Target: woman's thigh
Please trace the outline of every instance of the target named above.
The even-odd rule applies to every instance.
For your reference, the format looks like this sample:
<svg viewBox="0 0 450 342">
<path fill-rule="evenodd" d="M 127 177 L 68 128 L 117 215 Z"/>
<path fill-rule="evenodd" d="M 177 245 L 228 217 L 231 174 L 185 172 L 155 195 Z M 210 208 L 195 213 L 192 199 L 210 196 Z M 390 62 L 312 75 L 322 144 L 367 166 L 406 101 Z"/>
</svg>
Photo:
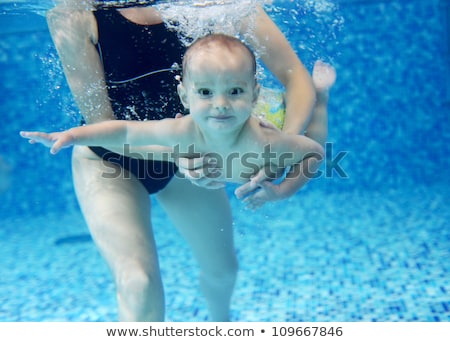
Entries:
<svg viewBox="0 0 450 342">
<path fill-rule="evenodd" d="M 193 185 L 190 181 L 175 176 L 166 188 L 157 195 L 158 200 L 176 227 L 189 244 L 203 271 L 214 272 L 220 270 L 234 269 L 236 262 L 233 238 L 232 216 L 228 198 L 224 189 L 210 190 Z"/>
<path fill-rule="evenodd" d="M 101 253 L 114 273 L 122 271 L 128 267 L 139 265 L 151 272 L 159 272 L 157 257 L 150 216 L 150 200 L 147 192 L 140 182 L 132 175 L 117 166 L 104 161 L 98 157 L 86 147 L 75 147 L 72 160 L 73 175 L 76 194 L 83 214 L 93 238 Z"/>
</svg>

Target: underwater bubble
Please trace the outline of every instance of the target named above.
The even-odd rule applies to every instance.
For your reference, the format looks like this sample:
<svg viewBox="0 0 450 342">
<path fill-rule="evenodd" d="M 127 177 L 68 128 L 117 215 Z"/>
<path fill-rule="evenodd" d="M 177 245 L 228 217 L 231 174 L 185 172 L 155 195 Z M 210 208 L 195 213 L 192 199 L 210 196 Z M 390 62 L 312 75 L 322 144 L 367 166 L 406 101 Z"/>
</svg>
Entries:
<svg viewBox="0 0 450 342">
<path fill-rule="evenodd" d="M 180 33 L 181 40 L 187 46 L 197 39 L 207 34 L 214 33 L 223 33 L 234 36 L 239 36 L 243 29 L 244 24 L 251 26 L 256 14 L 256 5 L 261 2 L 254 0 L 245 0 L 235 1 L 229 0 L 223 1 L 194 1 L 190 6 L 183 1 L 172 3 L 164 3 L 156 6 L 161 13 L 167 26 Z"/>
</svg>

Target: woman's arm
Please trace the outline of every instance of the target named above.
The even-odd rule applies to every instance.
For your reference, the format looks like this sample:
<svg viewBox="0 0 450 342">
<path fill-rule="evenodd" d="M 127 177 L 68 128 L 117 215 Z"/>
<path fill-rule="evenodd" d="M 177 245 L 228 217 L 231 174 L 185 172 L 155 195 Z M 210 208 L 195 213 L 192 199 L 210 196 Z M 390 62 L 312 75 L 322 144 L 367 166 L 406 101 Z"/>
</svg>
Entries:
<svg viewBox="0 0 450 342">
<path fill-rule="evenodd" d="M 95 45 L 97 41 L 97 28 L 95 18 L 92 11 L 87 10 L 66 8 L 61 5 L 54 8 L 47 13 L 47 20 L 49 29 L 64 70 L 65 76 L 76 103 L 82 115 L 87 123 L 91 123 L 115 119 L 113 111 L 108 97 L 107 88 L 105 83 L 103 67 Z"/>
<path fill-rule="evenodd" d="M 325 157 L 325 152 L 323 147 L 315 141 L 303 135 L 295 135 L 297 136 L 283 134 L 278 145 L 278 156 L 284 156 L 283 160 L 279 160 L 283 168 L 290 167 L 290 170 L 283 181 L 279 185 L 279 199 L 287 198 L 294 194 L 304 186 L 310 179 L 317 178 L 317 172 L 321 164 Z M 275 150 L 277 150 L 277 146 L 275 146 Z M 292 158 L 288 157 L 292 154 Z"/>
<path fill-rule="evenodd" d="M 285 199 L 293 195 L 297 192 L 310 180 L 318 176 L 317 172 L 324 158 L 324 149 L 320 144 L 307 137 L 300 135 L 281 134 L 279 139 L 271 144 L 271 152 L 274 152 L 278 159 L 278 167 L 285 168 L 290 166 L 290 170 L 282 181 L 277 183 L 272 183 L 259 174 L 248 183 L 241 187 L 236 189 L 235 193 L 238 199 L 242 199 L 249 209 L 257 209 L 267 202 Z M 253 192 L 258 188 L 258 192 Z"/>
<path fill-rule="evenodd" d="M 48 26 L 63 67 L 67 82 L 82 116 L 88 124 L 116 119 L 109 98 L 102 63 L 96 47 L 98 36 L 96 20 L 87 0 L 63 0 L 58 5 L 47 13 Z M 126 150 L 122 147 L 109 146 L 113 152 L 135 157 L 147 155 L 149 148 L 141 146 L 131 146 Z M 159 154 L 155 153 L 154 157 L 159 159 Z M 160 150 L 166 153 L 166 148 Z"/>
<path fill-rule="evenodd" d="M 255 24 L 255 29 L 254 39 L 251 43 L 255 50 L 261 51 L 261 58 L 266 66 L 282 84 L 285 88 L 286 112 L 285 120 L 282 132 L 296 135 L 303 134 L 310 120 L 315 101 L 315 91 L 311 77 L 303 64 L 298 57 L 286 38 L 277 26 L 262 8 L 258 6 L 258 13 Z M 246 198 L 247 203 L 259 194 L 253 192 L 264 184 L 269 187 L 268 181 L 264 183 L 266 178 L 264 169 L 255 175 L 252 181 L 240 186 L 235 192 L 238 199 Z M 302 172 L 301 165 L 295 165 L 294 168 L 298 174 Z M 267 196 L 272 192 L 264 192 Z M 245 29 L 250 31 L 250 25 Z M 301 188 L 302 184 L 297 187 Z M 307 179 L 303 182 L 306 183 Z"/>
<path fill-rule="evenodd" d="M 293 134 L 303 134 L 309 122 L 313 107 L 315 103 L 315 91 L 310 74 L 298 57 L 286 38 L 277 26 L 262 8 L 258 6 L 258 13 L 255 24 L 254 40 L 250 42 L 255 49 L 261 52 L 261 59 L 267 67 L 285 87 L 286 93 L 286 114 L 283 132 Z M 249 30 L 250 26 L 245 28 Z"/>
</svg>

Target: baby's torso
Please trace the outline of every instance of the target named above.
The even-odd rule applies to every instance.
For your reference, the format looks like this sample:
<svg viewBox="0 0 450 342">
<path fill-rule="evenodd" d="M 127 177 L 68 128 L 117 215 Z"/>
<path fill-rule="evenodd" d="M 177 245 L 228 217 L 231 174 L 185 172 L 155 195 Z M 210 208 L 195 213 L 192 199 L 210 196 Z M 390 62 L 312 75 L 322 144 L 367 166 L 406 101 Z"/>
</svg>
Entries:
<svg viewBox="0 0 450 342">
<path fill-rule="evenodd" d="M 215 146 L 208 146 L 200 139 L 198 139 L 198 135 L 194 138 L 188 139 L 183 143 L 178 146 L 176 152 L 181 154 L 181 156 L 191 158 L 206 157 L 210 163 L 214 162 L 215 166 L 211 166 L 209 170 L 202 170 L 209 174 L 216 167 L 222 171 L 217 173 L 216 180 L 234 183 L 245 183 L 262 168 L 269 166 L 268 170 L 268 177 L 273 177 L 274 173 L 270 174 L 269 169 L 274 171 L 279 166 L 280 162 L 279 155 L 275 141 L 276 136 L 281 133 L 277 129 L 260 127 L 260 119 L 252 118 L 251 123 L 241 134 L 237 142 L 230 146 L 224 146 L 219 144 Z"/>
</svg>

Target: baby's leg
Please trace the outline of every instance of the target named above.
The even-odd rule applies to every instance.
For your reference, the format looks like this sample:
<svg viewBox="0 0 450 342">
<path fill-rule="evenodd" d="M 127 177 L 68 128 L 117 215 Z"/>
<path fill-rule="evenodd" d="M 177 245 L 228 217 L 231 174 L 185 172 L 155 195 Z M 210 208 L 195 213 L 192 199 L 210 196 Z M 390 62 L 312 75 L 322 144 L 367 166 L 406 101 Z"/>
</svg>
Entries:
<svg viewBox="0 0 450 342">
<path fill-rule="evenodd" d="M 321 61 L 316 61 L 313 69 L 312 78 L 316 91 L 316 101 L 311 120 L 307 128 L 305 135 L 318 142 L 322 145 L 324 145 L 326 141 L 328 133 L 328 112 L 327 110 L 329 94 L 329 89 L 334 85 L 336 78 L 336 71 L 334 67 Z"/>
</svg>

